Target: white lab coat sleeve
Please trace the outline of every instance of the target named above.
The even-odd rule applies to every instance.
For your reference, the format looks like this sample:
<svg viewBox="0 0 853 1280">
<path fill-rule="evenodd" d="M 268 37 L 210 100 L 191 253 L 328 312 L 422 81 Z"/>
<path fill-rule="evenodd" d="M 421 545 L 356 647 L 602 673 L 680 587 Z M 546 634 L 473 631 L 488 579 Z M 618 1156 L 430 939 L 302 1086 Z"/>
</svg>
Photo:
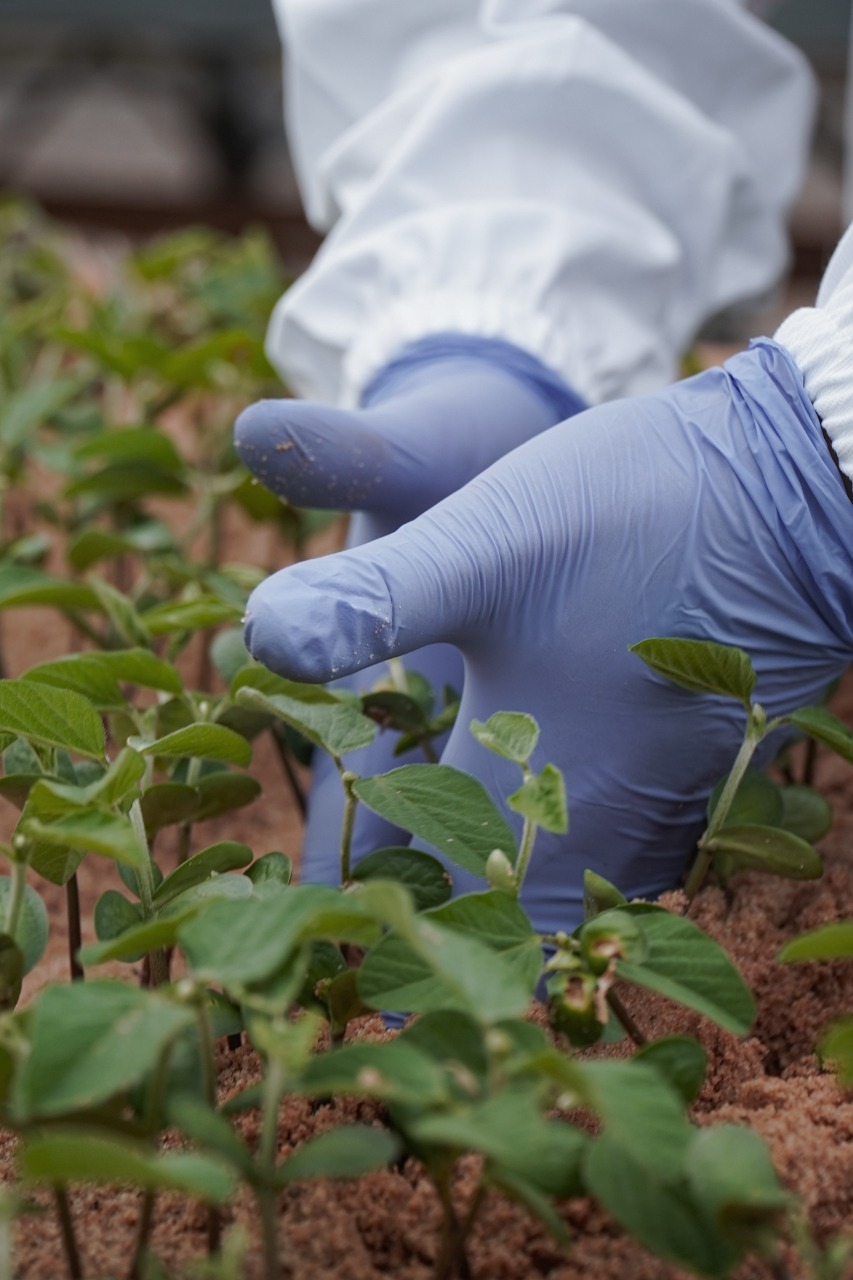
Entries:
<svg viewBox="0 0 853 1280">
<path fill-rule="evenodd" d="M 672 378 L 679 356 L 705 317 L 725 305 L 768 289 L 786 265 L 785 212 L 799 184 L 810 130 L 814 87 L 803 59 L 790 45 L 730 0 L 275 0 L 285 51 L 286 111 L 290 143 L 308 215 L 328 236 L 310 268 L 278 304 L 270 324 L 267 352 L 294 391 L 309 398 L 354 404 L 368 381 L 403 345 L 427 334 L 450 330 L 505 339 L 533 353 L 591 403 L 658 388 Z"/>
<path fill-rule="evenodd" d="M 789 351 L 803 374 L 805 388 L 831 444 L 840 468 L 849 481 L 853 481 L 853 223 L 840 241 L 823 277 L 815 306 L 798 309 L 785 320 L 773 337 Z"/>
</svg>

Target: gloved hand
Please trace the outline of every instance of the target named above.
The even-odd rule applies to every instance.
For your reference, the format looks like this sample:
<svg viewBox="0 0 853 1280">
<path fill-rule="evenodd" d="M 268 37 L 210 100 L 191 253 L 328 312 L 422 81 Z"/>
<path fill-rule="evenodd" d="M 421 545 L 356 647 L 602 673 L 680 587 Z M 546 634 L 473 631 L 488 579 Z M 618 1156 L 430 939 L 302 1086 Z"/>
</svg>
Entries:
<svg viewBox="0 0 853 1280">
<path fill-rule="evenodd" d="M 355 512 L 347 542 L 353 547 L 388 533 L 454 491 L 520 443 L 585 407 L 561 379 L 529 354 L 506 342 L 450 333 L 434 335 L 404 348 L 368 385 L 359 409 L 345 410 L 294 400 L 265 401 L 248 408 L 236 422 L 234 443 L 243 461 L 270 490 L 296 504 Z M 328 758 L 317 755 L 303 850 L 303 878 L 322 881 L 335 877 L 343 803 L 338 773 Z M 446 644 L 415 653 L 409 666 L 427 677 L 438 694 L 445 685 L 462 689 L 462 662 L 458 651 Z M 399 843 L 403 834 L 379 816 L 360 809 L 352 843 L 355 858 L 381 845 Z M 381 773 L 413 757 L 394 758 L 395 733 L 384 732 L 371 747 L 347 757 L 346 765 L 361 774 Z M 366 691 L 388 672 L 384 667 L 340 683 L 356 691 Z"/>
<path fill-rule="evenodd" d="M 582 916 L 582 870 L 591 866 L 630 895 L 654 895 L 678 881 L 701 829 L 708 792 L 730 766 L 743 733 L 743 710 L 735 701 L 688 692 L 650 671 L 627 647 L 651 635 L 709 639 L 745 648 L 759 673 L 755 695 L 772 716 L 816 700 L 853 655 L 853 511 L 797 367 L 784 348 L 764 339 L 727 363 L 659 394 L 591 410 L 525 444 L 418 519 L 375 543 L 275 573 L 252 594 L 245 633 L 250 651 L 265 665 L 292 678 L 321 682 L 384 658 L 444 640 L 458 646 L 465 658 L 464 704 L 442 760 L 477 776 L 498 800 L 518 786 L 518 770 L 472 740 L 468 723 L 498 710 L 530 711 L 542 725 L 539 765 L 549 759 L 565 771 L 571 828 L 566 837 L 540 835 L 524 891 L 524 903 L 539 929 L 571 928 Z M 483 886 L 453 867 L 457 890 Z"/>
</svg>

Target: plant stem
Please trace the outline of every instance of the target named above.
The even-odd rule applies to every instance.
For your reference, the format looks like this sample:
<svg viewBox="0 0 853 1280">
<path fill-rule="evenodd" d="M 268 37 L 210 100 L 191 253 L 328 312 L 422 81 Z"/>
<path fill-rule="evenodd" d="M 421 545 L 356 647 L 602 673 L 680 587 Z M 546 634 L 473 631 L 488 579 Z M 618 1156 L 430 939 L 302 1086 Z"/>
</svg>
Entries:
<svg viewBox="0 0 853 1280">
<path fill-rule="evenodd" d="M 130 818 L 144 854 L 136 871 L 137 883 L 144 920 L 150 920 L 154 914 L 153 902 L 154 884 L 150 852 L 140 802 L 137 798 L 130 807 Z M 151 986 L 164 985 L 168 980 L 168 967 L 163 950 L 159 948 L 149 952 L 150 962 Z"/>
<path fill-rule="evenodd" d="M 617 993 L 611 988 L 606 995 L 606 1002 L 631 1039 L 639 1048 L 649 1042 L 646 1037 L 625 1007 Z"/>
<path fill-rule="evenodd" d="M 351 880 L 351 849 L 358 799 L 353 789 L 353 785 L 356 780 L 356 775 L 344 769 L 341 760 L 336 760 L 344 790 L 345 800 L 342 827 L 340 853 L 340 873 L 341 885 L 345 885 Z"/>
<path fill-rule="evenodd" d="M 8 1203 L 4 1202 L 0 1208 L 0 1280 L 14 1280 L 12 1221 L 13 1212 Z"/>
<path fill-rule="evenodd" d="M 66 883 L 66 898 L 68 929 L 69 961 L 71 981 L 82 981 L 84 977 L 84 970 L 79 960 L 78 955 L 82 942 L 79 884 L 76 871 Z"/>
<path fill-rule="evenodd" d="M 470 1280 L 471 1270 L 465 1247 L 467 1233 L 473 1223 L 473 1218 L 469 1212 L 464 1221 L 460 1222 L 455 1212 L 452 1201 L 452 1168 L 438 1176 L 433 1173 L 433 1179 L 442 1209 L 442 1232 L 434 1276 L 434 1280 Z"/>
<path fill-rule="evenodd" d="M 282 1065 L 275 1061 L 268 1061 L 265 1081 L 262 1125 L 257 1156 L 260 1177 L 257 1193 L 262 1229 L 266 1280 L 278 1280 L 279 1272 L 276 1213 L 276 1193 L 273 1185 L 278 1131 L 278 1108 L 284 1085 L 284 1073 Z"/>
<path fill-rule="evenodd" d="M 72 1217 L 65 1187 L 54 1186 L 54 1196 L 66 1259 L 71 1280 L 83 1280 L 83 1270 L 75 1235 Z"/>
<path fill-rule="evenodd" d="M 5 933 L 13 937 L 17 928 L 24 898 L 27 866 L 26 862 L 16 860 L 11 862 L 11 884 L 5 923 Z"/>
<path fill-rule="evenodd" d="M 685 884 L 685 891 L 688 901 L 692 901 L 705 879 L 713 858 L 713 849 L 707 847 L 724 824 L 744 775 L 749 766 L 754 752 L 770 726 L 766 726 L 763 713 L 757 714 L 757 709 L 752 707 L 749 714 L 745 736 L 737 755 L 709 824 L 698 843 L 698 853 Z"/>
<path fill-rule="evenodd" d="M 128 1280 L 140 1280 L 142 1264 L 147 1250 L 152 1224 L 156 1193 L 153 1189 L 149 1188 L 144 1191 L 137 1229 L 136 1243 L 128 1275 Z"/>
<path fill-rule="evenodd" d="M 307 815 L 307 800 L 292 763 L 286 744 L 279 731 L 277 723 L 272 726 L 272 736 L 278 757 L 303 821 Z"/>
<path fill-rule="evenodd" d="M 538 826 L 534 819 L 525 816 L 518 857 L 515 869 L 515 878 L 517 890 L 520 893 L 530 862 Z"/>
</svg>

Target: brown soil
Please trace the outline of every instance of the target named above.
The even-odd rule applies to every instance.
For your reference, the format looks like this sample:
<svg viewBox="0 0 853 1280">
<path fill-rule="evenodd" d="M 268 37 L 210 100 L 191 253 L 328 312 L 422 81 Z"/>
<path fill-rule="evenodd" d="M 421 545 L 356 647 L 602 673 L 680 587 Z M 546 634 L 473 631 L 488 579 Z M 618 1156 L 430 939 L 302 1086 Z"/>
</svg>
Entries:
<svg viewBox="0 0 853 1280">
<path fill-rule="evenodd" d="M 835 828 L 823 844 L 827 870 L 821 881 L 804 885 L 744 874 L 728 896 L 715 886 L 704 889 L 691 910 L 692 917 L 728 949 L 758 997 L 759 1015 L 752 1035 L 743 1041 L 664 1001 L 629 993 L 624 996 L 638 1022 L 651 1037 L 679 1031 L 697 1035 L 710 1053 L 711 1069 L 695 1110 L 698 1123 L 733 1122 L 751 1124 L 769 1144 L 781 1178 L 803 1201 L 815 1238 L 822 1244 L 839 1231 L 853 1232 L 853 1091 L 844 1092 L 814 1056 L 814 1044 L 828 1020 L 853 1010 L 853 964 L 779 966 L 775 959 L 783 941 L 821 922 L 853 916 L 853 772 L 821 751 L 815 780 L 835 807 Z M 430 1280 L 437 1251 L 439 1210 L 433 1191 L 413 1161 L 401 1169 L 374 1174 L 355 1184 L 308 1183 L 294 1186 L 280 1197 L 280 1257 L 291 1280 L 380 1280 Z M 623 1280 L 677 1280 L 683 1273 L 653 1257 L 624 1236 L 595 1204 L 586 1199 L 567 1202 L 561 1209 L 575 1241 L 566 1255 L 524 1211 L 493 1195 L 473 1231 L 470 1249 L 473 1280 Z M 126 1276 L 140 1207 L 137 1193 L 81 1189 L 70 1197 L 86 1277 Z M 264 785 L 264 797 L 248 809 L 196 833 L 204 844 L 224 836 L 243 840 L 259 854 L 276 847 L 297 854 L 301 823 L 272 749 L 260 742 L 253 768 Z M 190 1277 L 205 1251 L 206 1213 L 201 1207 L 164 1194 L 157 1202 L 153 1247 L 172 1277 Z M 46 611 L 21 612 L 1 620 L 13 676 L 40 659 L 67 651 L 69 637 Z M 35 1280 L 65 1275 L 58 1228 L 52 1211 L 22 1220 L 16 1228 L 16 1278 Z M 303 1099 L 291 1099 L 281 1108 L 281 1152 L 346 1119 L 375 1117 L 375 1106 L 344 1100 L 315 1109 Z M 49 953 L 25 987 L 25 1000 L 47 981 L 66 980 L 67 942 L 63 892 L 40 883 L 53 920 Z M 246 1255 L 233 1274 L 251 1279 L 261 1275 L 257 1225 L 252 1202 L 242 1198 L 228 1211 L 227 1226 L 245 1231 Z M 223 1046 L 219 1061 L 221 1095 L 228 1098 L 258 1076 L 258 1061 L 247 1046 L 232 1052 Z M 791 1246 L 782 1272 L 757 1259 L 748 1260 L 736 1271 L 736 1280 L 818 1280 Z M 80 871 L 85 920 L 95 899 L 112 880 L 111 865 L 91 858 Z M 474 1158 L 460 1161 L 457 1186 L 460 1207 L 467 1203 L 477 1174 Z M 14 1143 L 0 1137 L 0 1168 L 6 1181 L 14 1177 Z M 358 1037 L 385 1035 L 378 1019 L 367 1019 L 352 1031 Z M 847 684 L 835 709 L 849 720 L 853 707 L 853 685 Z M 240 1121 L 248 1136 L 258 1119 L 250 1112 Z M 239 559 L 253 554 L 241 545 Z"/>
</svg>

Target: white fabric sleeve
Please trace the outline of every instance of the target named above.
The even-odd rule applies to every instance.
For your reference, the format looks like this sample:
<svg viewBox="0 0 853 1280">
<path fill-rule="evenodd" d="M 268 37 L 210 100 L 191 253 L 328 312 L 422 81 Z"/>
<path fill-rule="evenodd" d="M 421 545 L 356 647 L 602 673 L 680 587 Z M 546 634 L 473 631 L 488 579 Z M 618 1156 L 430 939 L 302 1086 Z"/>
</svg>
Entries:
<svg viewBox="0 0 853 1280">
<path fill-rule="evenodd" d="M 290 144 L 308 215 L 318 229 L 332 229 L 312 265 L 276 307 L 268 334 L 268 355 L 297 394 L 316 399 L 353 404 L 372 375 L 406 342 L 448 329 L 508 340 L 536 355 L 591 403 L 657 388 L 672 379 L 680 354 L 709 313 L 770 287 L 786 264 L 785 212 L 799 184 L 810 129 L 813 89 L 805 62 L 792 47 L 730 0 L 279 0 L 274 0 L 285 49 L 286 110 Z"/>
<path fill-rule="evenodd" d="M 840 241 L 824 274 L 815 307 L 798 309 L 785 320 L 773 337 L 788 350 L 803 374 L 805 388 L 833 448 L 840 468 L 848 480 L 853 481 L 853 223 Z"/>
</svg>

